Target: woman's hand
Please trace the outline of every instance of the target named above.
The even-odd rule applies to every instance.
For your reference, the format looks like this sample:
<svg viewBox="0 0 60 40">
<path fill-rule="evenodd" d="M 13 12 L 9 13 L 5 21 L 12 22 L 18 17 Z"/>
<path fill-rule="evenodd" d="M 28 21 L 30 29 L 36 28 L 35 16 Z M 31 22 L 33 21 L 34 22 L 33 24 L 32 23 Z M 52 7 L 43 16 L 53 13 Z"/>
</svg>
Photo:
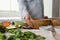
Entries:
<svg viewBox="0 0 60 40">
<path fill-rule="evenodd" d="M 26 23 L 31 27 L 33 28 L 33 23 L 32 25 L 31 19 L 32 19 L 30 15 L 26 15 L 25 18 Z"/>
</svg>

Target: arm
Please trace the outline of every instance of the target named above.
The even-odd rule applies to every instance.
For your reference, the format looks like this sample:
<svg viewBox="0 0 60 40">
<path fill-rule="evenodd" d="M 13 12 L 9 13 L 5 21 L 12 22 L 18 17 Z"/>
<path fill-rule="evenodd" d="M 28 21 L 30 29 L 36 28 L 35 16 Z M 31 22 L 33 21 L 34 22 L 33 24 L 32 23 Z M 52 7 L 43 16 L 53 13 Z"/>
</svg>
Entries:
<svg viewBox="0 0 60 40">
<path fill-rule="evenodd" d="M 27 0 L 24 0 L 24 7 L 25 5 L 24 9 L 25 13 L 24 11 L 24 19 L 29 26 L 32 27 L 33 27 L 33 25 L 31 21 L 31 16 L 29 14 L 27 7 Z"/>
</svg>

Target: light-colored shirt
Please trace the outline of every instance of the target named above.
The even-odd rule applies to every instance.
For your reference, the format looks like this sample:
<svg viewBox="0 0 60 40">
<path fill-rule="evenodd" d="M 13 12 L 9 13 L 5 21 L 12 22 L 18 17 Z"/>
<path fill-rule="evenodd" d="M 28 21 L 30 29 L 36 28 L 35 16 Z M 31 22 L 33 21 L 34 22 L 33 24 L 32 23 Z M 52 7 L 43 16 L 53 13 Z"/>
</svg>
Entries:
<svg viewBox="0 0 60 40">
<path fill-rule="evenodd" d="M 19 0 L 19 2 L 21 14 L 22 19 L 24 19 L 25 15 L 27 15 L 28 12 L 30 14 L 32 18 L 38 19 L 43 17 L 44 16 L 43 11 L 44 13 L 43 8 L 43 0 Z"/>
</svg>

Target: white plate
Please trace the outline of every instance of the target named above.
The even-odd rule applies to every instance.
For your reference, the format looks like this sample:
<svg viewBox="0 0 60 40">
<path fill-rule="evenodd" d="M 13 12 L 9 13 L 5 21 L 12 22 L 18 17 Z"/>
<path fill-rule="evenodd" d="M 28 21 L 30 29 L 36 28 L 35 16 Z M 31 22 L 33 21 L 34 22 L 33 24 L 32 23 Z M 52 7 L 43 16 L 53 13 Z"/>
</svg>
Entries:
<svg viewBox="0 0 60 40">
<path fill-rule="evenodd" d="M 28 31 L 30 31 L 38 35 L 40 35 L 46 37 L 46 40 L 55 40 L 53 36 L 51 31 L 48 31 L 36 29 L 22 29 L 23 32 Z"/>
</svg>

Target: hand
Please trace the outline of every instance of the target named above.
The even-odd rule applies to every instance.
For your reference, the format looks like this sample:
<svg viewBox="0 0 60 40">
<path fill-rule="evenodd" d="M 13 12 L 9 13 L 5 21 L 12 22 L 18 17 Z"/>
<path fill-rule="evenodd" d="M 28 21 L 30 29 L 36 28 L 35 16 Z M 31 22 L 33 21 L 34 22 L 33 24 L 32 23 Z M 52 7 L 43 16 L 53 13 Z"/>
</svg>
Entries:
<svg viewBox="0 0 60 40">
<path fill-rule="evenodd" d="M 26 15 L 25 18 L 26 23 L 31 27 L 33 27 L 33 25 L 31 21 L 31 19 L 32 19 L 30 15 Z"/>
</svg>

